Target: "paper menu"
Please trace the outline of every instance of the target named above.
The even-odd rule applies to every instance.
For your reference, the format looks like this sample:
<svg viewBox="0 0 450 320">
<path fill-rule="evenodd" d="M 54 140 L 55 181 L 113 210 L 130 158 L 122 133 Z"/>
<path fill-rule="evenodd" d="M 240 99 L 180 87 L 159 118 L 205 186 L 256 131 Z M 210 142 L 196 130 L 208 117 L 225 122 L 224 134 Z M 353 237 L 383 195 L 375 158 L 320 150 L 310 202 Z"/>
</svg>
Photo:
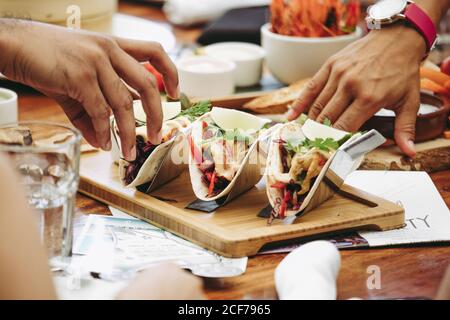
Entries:
<svg viewBox="0 0 450 320">
<path fill-rule="evenodd" d="M 367 240 L 370 246 L 379 246 L 418 243 L 450 241 L 450 212 L 431 179 L 427 173 L 423 172 L 388 171 L 356 171 L 349 176 L 344 182 L 365 191 L 396 203 L 400 203 L 405 208 L 405 220 L 406 226 L 401 229 L 381 232 L 377 231 L 363 232 L 358 232 L 361 236 Z"/>
<path fill-rule="evenodd" d="M 77 238 L 73 249 L 74 255 L 73 263 L 77 266 L 90 271 L 113 275 L 118 273 L 123 274 L 127 273 L 132 274 L 154 264 L 171 261 L 184 268 L 189 269 L 196 275 L 206 277 L 230 277 L 239 275 L 245 272 L 248 258 L 239 258 L 233 259 L 223 257 L 187 241 L 144 221 L 133 218 L 117 210 L 113 210 L 114 216 L 90 215 L 82 231 Z"/>
</svg>

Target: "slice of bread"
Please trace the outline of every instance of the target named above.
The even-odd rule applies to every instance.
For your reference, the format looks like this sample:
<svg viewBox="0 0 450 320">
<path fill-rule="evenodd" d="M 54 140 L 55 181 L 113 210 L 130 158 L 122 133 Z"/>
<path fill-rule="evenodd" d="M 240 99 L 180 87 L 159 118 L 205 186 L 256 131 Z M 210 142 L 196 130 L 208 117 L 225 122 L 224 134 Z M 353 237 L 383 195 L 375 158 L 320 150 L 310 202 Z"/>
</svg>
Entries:
<svg viewBox="0 0 450 320">
<path fill-rule="evenodd" d="M 252 100 L 243 105 L 243 108 L 259 114 L 277 114 L 284 113 L 288 110 L 288 106 L 295 101 L 298 97 L 301 91 L 305 88 L 308 83 L 310 79 L 303 79 L 289 86 L 259 97 Z"/>
</svg>

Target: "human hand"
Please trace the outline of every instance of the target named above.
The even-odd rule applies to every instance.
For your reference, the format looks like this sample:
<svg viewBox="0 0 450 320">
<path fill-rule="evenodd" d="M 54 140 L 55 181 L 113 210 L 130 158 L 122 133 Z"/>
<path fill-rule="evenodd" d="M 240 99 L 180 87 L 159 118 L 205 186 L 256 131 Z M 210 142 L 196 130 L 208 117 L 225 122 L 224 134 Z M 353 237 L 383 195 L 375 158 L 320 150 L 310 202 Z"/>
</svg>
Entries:
<svg viewBox="0 0 450 320">
<path fill-rule="evenodd" d="M 450 266 L 448 266 L 443 278 L 442 277 L 441 283 L 436 296 L 436 300 L 450 300 Z"/>
<path fill-rule="evenodd" d="M 333 123 L 336 128 L 348 131 L 356 131 L 381 108 L 391 109 L 396 113 L 395 130 L 395 141 L 403 152 L 411 157 L 415 155 L 414 139 L 415 135 L 415 124 L 420 101 L 420 78 L 419 71 L 420 63 L 425 53 L 425 42 L 419 33 L 413 29 L 402 25 L 398 25 L 378 30 L 373 30 L 368 35 L 347 47 L 329 59 L 313 78 L 292 107 L 288 114 L 288 119 L 293 120 L 309 108 L 309 118 L 322 122 L 327 118 Z"/>
<path fill-rule="evenodd" d="M 197 300 L 204 299 L 201 280 L 185 271 L 170 263 L 166 263 L 148 269 L 139 274 L 128 286 L 119 293 L 118 299 L 131 300 Z"/>
<path fill-rule="evenodd" d="M 178 99 L 178 77 L 176 68 L 159 43 L 121 39 L 89 32 L 72 30 L 45 24 L 7 19 L 0 19 L 0 29 L 7 30 L 2 33 L 2 38 L 7 38 L 0 47 L 3 56 L 0 63 L 0 71 L 11 79 L 31 86 L 56 100 L 61 106 L 74 126 L 78 128 L 91 145 L 107 150 L 111 150 L 110 127 L 109 118 L 112 112 L 116 119 L 120 133 L 123 153 L 126 160 L 133 161 L 136 156 L 135 122 L 132 105 L 133 98 L 127 85 L 135 90 L 142 100 L 147 117 L 147 129 L 150 142 L 157 145 L 161 141 L 162 111 L 159 90 L 155 79 L 139 62 L 149 61 L 163 76 L 168 95 Z"/>
</svg>

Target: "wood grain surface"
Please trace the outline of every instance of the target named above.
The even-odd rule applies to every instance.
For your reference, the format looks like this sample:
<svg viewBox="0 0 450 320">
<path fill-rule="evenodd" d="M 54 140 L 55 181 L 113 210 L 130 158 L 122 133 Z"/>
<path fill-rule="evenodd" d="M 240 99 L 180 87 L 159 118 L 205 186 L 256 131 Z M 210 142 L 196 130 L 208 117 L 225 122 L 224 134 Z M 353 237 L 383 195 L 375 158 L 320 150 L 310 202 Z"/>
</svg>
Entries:
<svg viewBox="0 0 450 320">
<path fill-rule="evenodd" d="M 294 223 L 287 225 L 281 220 L 275 220 L 271 226 L 267 226 L 267 219 L 256 216 L 268 203 L 264 183 L 259 184 L 224 206 L 211 213 L 207 213 L 186 209 L 187 205 L 196 199 L 192 189 L 188 172 L 184 171 L 180 176 L 147 195 L 132 188 L 124 188 L 119 179 L 117 165 L 111 163 L 111 155 L 107 152 L 97 152 L 82 155 L 80 170 L 80 192 L 124 211 L 136 217 L 141 218 L 213 251 L 228 257 L 254 256 L 266 244 L 311 236 L 319 234 L 359 229 L 368 230 L 390 230 L 404 225 L 404 211 L 400 206 L 380 198 L 368 194 L 350 186 L 344 186 L 343 190 L 355 197 L 365 200 L 370 206 L 337 194 L 316 209 L 297 219 Z"/>
<path fill-rule="evenodd" d="M 440 138 L 416 144 L 416 148 L 417 152 L 416 156 L 412 159 L 402 154 L 397 146 L 391 146 L 374 150 L 366 156 L 361 168 L 367 170 L 393 170 L 416 171 L 436 172 L 450 169 L 450 139 Z"/>
<path fill-rule="evenodd" d="M 338 281 L 338 298 L 343 299 L 357 296 L 363 298 L 386 298 L 422 296 L 433 298 L 437 290 L 440 282 L 450 261 L 450 244 L 387 248 L 351 250 L 341 250 L 342 266 Z M 205 282 L 206 297 L 213 299 L 276 299 L 276 294 L 273 281 L 273 271 L 284 256 L 282 253 L 263 256 L 259 256 L 249 259 L 247 271 L 244 275 L 229 279 L 221 279 Z M 29 89 L 19 86 L 4 83 L 0 85 L 10 87 L 19 93 L 20 119 L 24 120 L 39 119 L 67 122 L 66 118 L 55 102 Z M 132 2 L 128 3 L 122 2 L 119 8 L 122 12 L 160 21 L 165 19 L 159 8 L 150 7 Z M 106 206 L 92 199 L 82 195 L 77 196 L 77 215 L 90 214 L 110 214 Z M 432 179 L 446 203 L 450 207 L 450 170 L 431 174 Z M 367 268 L 372 265 L 378 265 L 382 271 L 381 290 L 370 290 L 366 288 Z M 175 34 L 180 41 L 190 43 L 199 35 L 200 29 L 184 29 L 174 28 Z"/>
</svg>

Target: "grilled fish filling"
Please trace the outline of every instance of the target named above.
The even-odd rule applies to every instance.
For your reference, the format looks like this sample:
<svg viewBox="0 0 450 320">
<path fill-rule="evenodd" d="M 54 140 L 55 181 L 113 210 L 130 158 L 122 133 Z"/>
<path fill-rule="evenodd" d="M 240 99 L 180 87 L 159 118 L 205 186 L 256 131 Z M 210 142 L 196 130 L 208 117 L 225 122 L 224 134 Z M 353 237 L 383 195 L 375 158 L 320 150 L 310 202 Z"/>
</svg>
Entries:
<svg viewBox="0 0 450 320">
<path fill-rule="evenodd" d="M 237 129 L 233 130 L 224 130 L 219 127 L 210 119 L 206 119 L 202 121 L 201 142 L 197 141 L 195 143 L 192 134 L 189 139 L 192 155 L 197 166 L 202 173 L 202 181 L 208 188 L 208 197 L 213 197 L 224 191 L 236 175 L 250 147 L 255 140 L 255 135 L 249 135 Z"/>
<path fill-rule="evenodd" d="M 284 218 L 286 210 L 298 210 L 315 181 L 328 160 L 334 153 L 336 149 L 330 148 L 325 150 L 305 144 L 300 147 L 292 148 L 291 145 L 282 140 L 277 141 L 279 150 L 279 162 L 281 170 L 274 170 L 273 174 L 275 181 L 270 187 L 279 190 L 279 196 L 276 201 L 278 207 L 274 208 L 280 218 Z"/>
</svg>

